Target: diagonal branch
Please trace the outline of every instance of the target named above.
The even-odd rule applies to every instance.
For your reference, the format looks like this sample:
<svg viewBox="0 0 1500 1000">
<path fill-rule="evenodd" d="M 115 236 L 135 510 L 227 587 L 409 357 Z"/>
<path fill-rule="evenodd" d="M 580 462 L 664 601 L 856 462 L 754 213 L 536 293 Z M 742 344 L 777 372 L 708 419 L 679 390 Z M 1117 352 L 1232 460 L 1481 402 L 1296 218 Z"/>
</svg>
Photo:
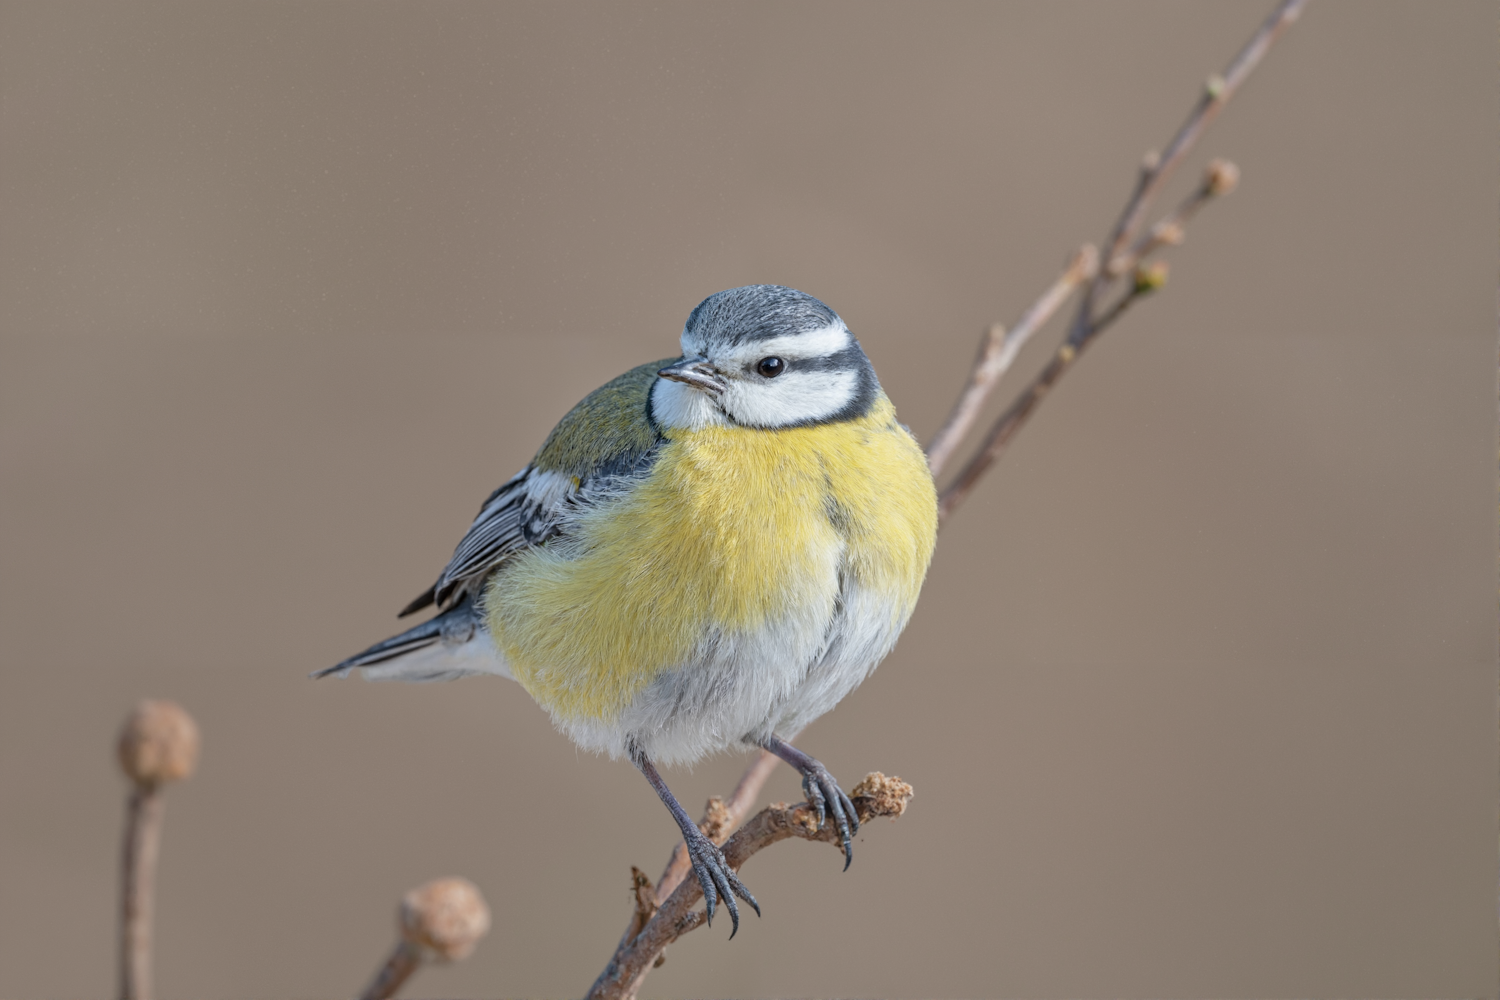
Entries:
<svg viewBox="0 0 1500 1000">
<path fill-rule="evenodd" d="M 1050 361 L 991 426 L 979 450 L 940 496 L 939 515 L 942 520 L 962 503 L 1048 393 L 1094 339 L 1117 320 L 1132 302 L 1162 286 L 1166 268 L 1140 269 L 1147 255 L 1155 250 L 1180 241 L 1185 223 L 1210 199 L 1232 191 L 1239 175 L 1233 165 L 1217 161 L 1211 164 L 1199 189 L 1173 213 L 1144 236 L 1136 235 L 1156 195 L 1276 41 L 1300 15 L 1308 0 L 1282 0 L 1224 72 L 1209 79 L 1199 100 L 1162 155 L 1148 154 L 1128 202 L 1105 243 L 1105 265 L 1097 270 L 1086 289 L 1068 337 Z M 1130 289 L 1102 312 L 1098 305 L 1132 269 L 1135 273 Z"/>
<path fill-rule="evenodd" d="M 1020 321 L 1008 332 L 999 324 L 993 325 L 985 336 L 967 384 L 947 419 L 927 448 L 929 469 L 936 478 L 968 434 L 991 391 L 1009 369 L 1025 344 L 1067 300 L 1078 287 L 1094 278 L 1098 265 L 1098 253 L 1092 245 L 1084 245 L 1075 254 L 1062 274 L 1025 313 Z"/>
<path fill-rule="evenodd" d="M 1222 74 L 1210 77 L 1198 102 L 1163 154 L 1148 156 L 1136 188 L 1105 245 L 1108 249 L 1107 257 L 1112 261 L 1138 229 L 1152 201 L 1182 161 L 1279 38 L 1299 18 L 1308 0 L 1282 0 Z"/>
</svg>

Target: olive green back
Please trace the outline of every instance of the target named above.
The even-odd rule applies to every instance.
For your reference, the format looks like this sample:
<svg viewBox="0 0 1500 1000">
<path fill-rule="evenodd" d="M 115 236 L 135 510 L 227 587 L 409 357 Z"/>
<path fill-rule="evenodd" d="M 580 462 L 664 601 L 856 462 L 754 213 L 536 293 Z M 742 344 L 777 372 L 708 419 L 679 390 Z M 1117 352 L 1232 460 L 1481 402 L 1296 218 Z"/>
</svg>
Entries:
<svg viewBox="0 0 1500 1000">
<path fill-rule="evenodd" d="M 658 371 L 680 359 L 670 358 L 639 366 L 617 377 L 588 395 L 563 417 L 551 432 L 535 457 L 532 465 L 539 471 L 562 473 L 583 479 L 597 473 L 625 471 L 635 467 L 658 443 L 658 435 L 647 418 L 648 399 Z"/>
</svg>

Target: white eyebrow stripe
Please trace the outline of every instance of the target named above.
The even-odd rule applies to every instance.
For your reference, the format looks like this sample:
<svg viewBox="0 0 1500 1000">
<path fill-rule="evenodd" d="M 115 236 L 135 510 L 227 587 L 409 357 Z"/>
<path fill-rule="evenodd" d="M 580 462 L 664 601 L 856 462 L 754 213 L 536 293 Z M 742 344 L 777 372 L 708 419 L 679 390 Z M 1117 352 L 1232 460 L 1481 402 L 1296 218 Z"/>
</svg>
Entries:
<svg viewBox="0 0 1500 1000">
<path fill-rule="evenodd" d="M 793 335 L 786 335 L 740 345 L 735 351 L 735 357 L 746 357 L 787 356 L 794 359 L 804 359 L 828 356 L 837 353 L 849 346 L 852 340 L 850 333 L 842 323 L 835 323 L 822 328 Z"/>
</svg>

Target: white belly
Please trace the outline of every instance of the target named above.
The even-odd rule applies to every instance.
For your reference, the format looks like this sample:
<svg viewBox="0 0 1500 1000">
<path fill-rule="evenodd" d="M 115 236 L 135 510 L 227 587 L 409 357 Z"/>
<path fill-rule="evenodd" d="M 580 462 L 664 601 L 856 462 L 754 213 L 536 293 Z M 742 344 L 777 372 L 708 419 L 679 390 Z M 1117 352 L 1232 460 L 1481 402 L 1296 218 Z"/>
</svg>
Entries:
<svg viewBox="0 0 1500 1000">
<path fill-rule="evenodd" d="M 846 575 L 831 617 L 804 620 L 794 612 L 750 635 L 709 637 L 693 662 L 655 677 L 617 720 L 555 720 L 579 746 L 620 757 L 634 747 L 661 764 L 688 764 L 710 753 L 752 745 L 773 734 L 789 739 L 833 707 L 863 681 L 894 645 L 911 611 L 900 598 L 859 586 Z"/>
</svg>

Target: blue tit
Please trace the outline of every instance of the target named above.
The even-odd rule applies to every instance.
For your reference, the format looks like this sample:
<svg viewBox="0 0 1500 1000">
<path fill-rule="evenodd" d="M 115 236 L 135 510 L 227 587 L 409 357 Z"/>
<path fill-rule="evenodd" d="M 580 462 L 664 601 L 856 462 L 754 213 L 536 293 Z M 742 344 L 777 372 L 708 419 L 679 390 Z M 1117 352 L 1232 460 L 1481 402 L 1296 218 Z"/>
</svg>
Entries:
<svg viewBox="0 0 1500 1000">
<path fill-rule="evenodd" d="M 489 496 L 437 581 L 406 607 L 403 616 L 436 605 L 437 615 L 316 675 L 344 675 L 357 667 L 370 679 L 429 680 L 489 673 L 515 679 L 582 748 L 630 759 L 655 789 L 682 831 L 710 916 L 721 898 L 739 926 L 735 896 L 759 906 L 667 787 L 657 768 L 733 748 L 762 747 L 797 768 L 821 826 L 830 815 L 840 832 L 848 866 L 858 822 L 852 803 L 823 765 L 788 742 L 852 691 L 891 650 L 914 608 L 935 545 L 936 491 L 921 448 L 897 417 L 860 345 L 837 314 L 816 298 L 784 286 L 756 285 L 715 293 L 691 311 L 680 337 L 682 356 L 635 367 L 587 396 L 555 426 L 530 464 Z"/>
</svg>

